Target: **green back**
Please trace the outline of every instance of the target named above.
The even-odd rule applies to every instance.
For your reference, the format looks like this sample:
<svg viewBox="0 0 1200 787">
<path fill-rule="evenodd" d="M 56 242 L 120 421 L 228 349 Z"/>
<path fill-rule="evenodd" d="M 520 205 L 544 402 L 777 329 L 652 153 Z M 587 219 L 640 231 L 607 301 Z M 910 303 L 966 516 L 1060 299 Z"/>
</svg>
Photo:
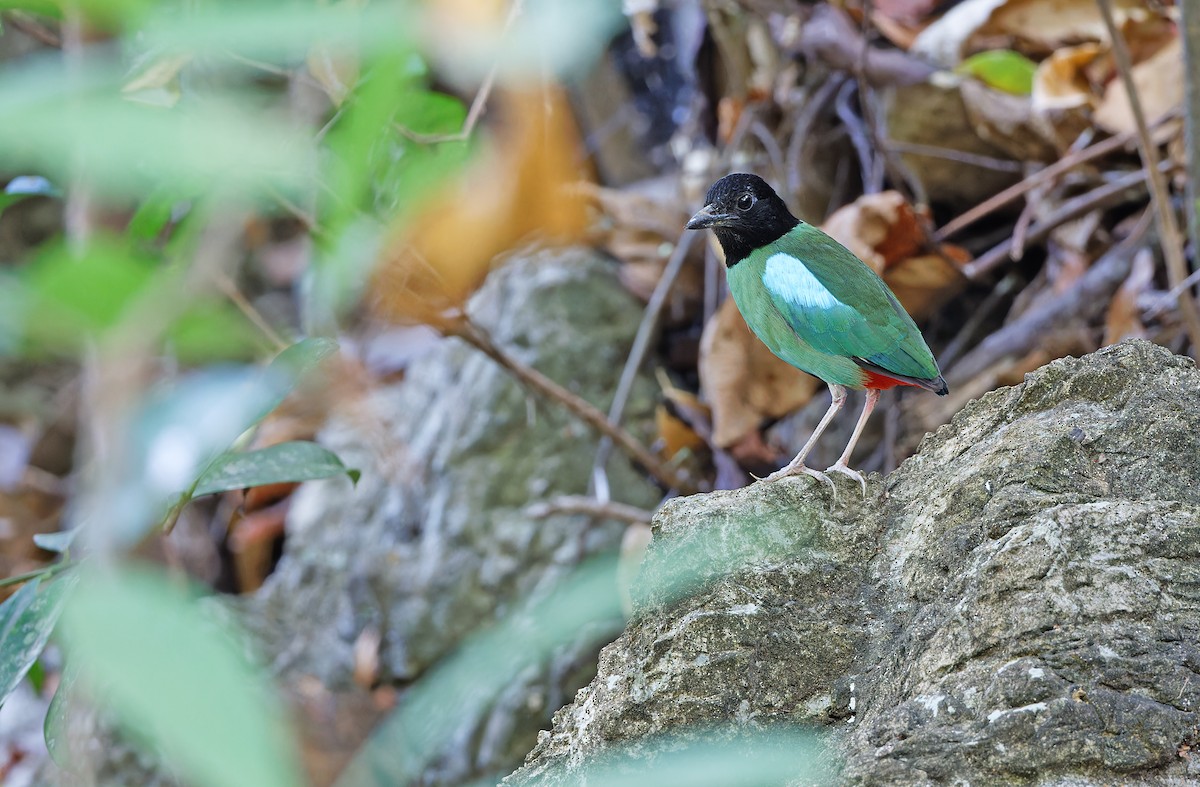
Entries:
<svg viewBox="0 0 1200 787">
<path fill-rule="evenodd" d="M 729 270 L 730 289 L 749 326 L 781 358 L 830 382 L 861 388 L 862 374 L 849 358 L 860 358 L 889 372 L 920 379 L 933 379 L 939 375 L 938 367 L 917 326 L 875 272 L 841 244 L 812 225 L 801 223 L 782 238 L 759 249 Z"/>
</svg>

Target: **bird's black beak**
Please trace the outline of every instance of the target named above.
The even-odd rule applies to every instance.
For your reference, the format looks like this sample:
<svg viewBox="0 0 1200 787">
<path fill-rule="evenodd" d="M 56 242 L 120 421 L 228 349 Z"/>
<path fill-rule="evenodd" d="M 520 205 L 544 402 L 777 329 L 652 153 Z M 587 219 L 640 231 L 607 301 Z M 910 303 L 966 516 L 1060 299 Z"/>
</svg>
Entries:
<svg viewBox="0 0 1200 787">
<path fill-rule="evenodd" d="M 733 216 L 723 213 L 713 204 L 709 204 L 704 207 L 693 216 L 686 225 L 686 229 L 693 230 L 697 230 L 711 227 L 724 226 L 730 223 L 734 218 Z"/>
</svg>

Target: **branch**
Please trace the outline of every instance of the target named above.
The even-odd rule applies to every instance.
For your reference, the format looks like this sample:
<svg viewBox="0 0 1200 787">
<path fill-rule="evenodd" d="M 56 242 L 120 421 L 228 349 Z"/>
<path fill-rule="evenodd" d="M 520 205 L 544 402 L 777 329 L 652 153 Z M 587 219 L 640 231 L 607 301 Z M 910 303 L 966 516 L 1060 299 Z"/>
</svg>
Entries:
<svg viewBox="0 0 1200 787">
<path fill-rule="evenodd" d="M 684 230 L 673 251 L 648 302 L 617 386 L 607 419 L 613 424 L 619 426 L 638 371 L 642 364 L 658 325 L 659 317 L 693 242 L 699 233 Z M 601 439 L 593 465 L 593 479 L 597 496 L 602 500 L 607 500 L 609 495 L 605 470 L 612 448 L 612 440 L 606 436 Z"/>
<path fill-rule="evenodd" d="M 1090 266 L 1070 289 L 1035 306 L 1014 321 L 989 336 L 959 362 L 947 371 L 946 377 L 952 386 L 969 380 L 1002 358 L 1026 354 L 1043 341 L 1048 332 L 1081 316 L 1089 317 L 1110 302 L 1113 291 L 1127 278 L 1133 256 L 1142 243 L 1151 223 L 1151 213 L 1148 208 L 1125 240 L 1113 247 Z"/>
<path fill-rule="evenodd" d="M 1158 232 L 1170 283 L 1174 289 L 1188 277 L 1188 267 L 1184 254 L 1183 239 L 1170 203 L 1170 195 L 1158 167 L 1158 149 L 1151 136 L 1136 86 L 1133 80 L 1131 60 L 1125 41 L 1115 23 L 1111 0 L 1098 0 L 1106 28 L 1109 34 L 1120 77 L 1125 88 L 1136 125 L 1140 152 L 1147 174 Z M 1185 288 L 1178 296 L 1179 309 L 1191 343 L 1193 356 L 1200 354 L 1200 310 L 1191 294 Z"/>
<path fill-rule="evenodd" d="M 1106 139 L 1077 152 L 1071 153 L 1054 163 L 1038 171 L 980 203 L 944 225 L 934 235 L 934 240 L 940 242 L 944 240 L 1048 181 L 1053 179 L 1082 164 L 1123 148 L 1135 138 L 1133 132 Z"/>
<path fill-rule="evenodd" d="M 518 360 L 496 344 L 487 333 L 473 323 L 466 314 L 440 327 L 448 334 L 458 337 L 482 352 L 508 371 L 532 392 L 562 405 L 591 428 L 610 439 L 633 460 L 644 467 L 665 488 L 677 490 L 685 494 L 693 494 L 701 490 L 692 479 L 670 468 L 625 430 L 610 421 L 604 413 L 591 404 L 531 367 Z"/>
<path fill-rule="evenodd" d="M 652 512 L 630 505 L 611 501 L 607 502 L 588 497 L 566 495 L 552 500 L 531 505 L 526 508 L 526 512 L 532 519 L 544 519 L 557 514 L 586 514 L 590 516 L 612 519 L 633 524 L 650 524 L 653 516 Z"/>
<path fill-rule="evenodd" d="M 1147 173 L 1143 170 L 1137 170 L 1065 202 L 1047 219 L 1031 228 L 1023 239 L 1027 243 L 1037 243 L 1049 236 L 1050 232 L 1065 223 L 1096 209 L 1119 203 L 1140 196 L 1146 187 Z M 962 272 L 967 279 L 977 279 L 1010 258 L 1014 240 L 1010 238 L 994 247 L 963 267 Z M 1160 164 L 1160 169 L 1169 169 L 1174 166 L 1170 161 Z"/>
</svg>

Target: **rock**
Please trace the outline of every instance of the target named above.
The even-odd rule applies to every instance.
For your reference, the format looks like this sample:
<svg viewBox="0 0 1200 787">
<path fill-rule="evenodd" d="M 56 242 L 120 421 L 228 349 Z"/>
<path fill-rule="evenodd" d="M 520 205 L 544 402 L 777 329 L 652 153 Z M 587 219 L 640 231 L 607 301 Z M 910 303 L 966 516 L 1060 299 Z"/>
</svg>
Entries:
<svg viewBox="0 0 1200 787">
<path fill-rule="evenodd" d="M 310 674 L 333 689 L 352 686 L 355 641 L 368 629 L 380 633 L 379 680 L 403 684 L 412 681 L 454 648 L 466 634 L 494 620 L 518 600 L 555 582 L 588 554 L 616 547 L 623 528 L 618 522 L 601 522 L 590 529 L 584 516 L 555 516 L 535 522 L 523 512 L 527 505 L 560 495 L 585 493 L 597 444 L 596 437 L 559 406 L 535 400 L 495 363 L 457 340 L 445 342 L 410 366 L 402 383 L 378 388 L 333 417 L 319 439 L 364 474 L 356 488 L 337 480 L 307 483 L 296 494 L 289 517 L 285 555 L 260 592 L 247 603 L 246 616 L 278 671 L 287 675 Z M 596 405 L 606 409 L 641 317 L 641 306 L 619 286 L 613 264 L 590 250 L 572 250 L 519 255 L 493 273 L 469 306 L 472 316 L 507 350 Z M 479 773 L 508 771 L 532 744 L 535 731 L 589 676 L 597 645 L 584 644 L 566 649 L 546 669 L 521 676 L 492 707 L 464 707 L 455 750 L 446 752 L 426 781 L 455 784 Z M 661 494 L 616 451 L 608 467 L 614 493 L 623 502 L 653 508 Z M 653 388 L 641 379 L 627 411 L 635 432 L 652 422 Z"/>
<path fill-rule="evenodd" d="M 928 438 L 915 456 L 885 481 L 872 478 L 866 500 L 842 483 L 836 501 L 812 479 L 800 478 L 672 501 L 656 516 L 654 541 L 642 571 L 636 619 L 601 655 L 599 674 L 555 720 L 509 785 L 579 783 L 589 765 L 622 748 L 647 764 L 659 758 L 651 737 L 721 723 L 722 734 L 809 724 L 821 728 L 829 756 L 841 759 L 841 775 L 815 782 L 861 785 L 1184 784 L 1200 781 L 1200 768 L 1191 760 L 1200 705 L 1200 375 L 1192 361 L 1142 341 L 1130 341 L 1087 356 L 1056 361 L 1028 375 L 1024 384 L 985 395 Z"/>
</svg>

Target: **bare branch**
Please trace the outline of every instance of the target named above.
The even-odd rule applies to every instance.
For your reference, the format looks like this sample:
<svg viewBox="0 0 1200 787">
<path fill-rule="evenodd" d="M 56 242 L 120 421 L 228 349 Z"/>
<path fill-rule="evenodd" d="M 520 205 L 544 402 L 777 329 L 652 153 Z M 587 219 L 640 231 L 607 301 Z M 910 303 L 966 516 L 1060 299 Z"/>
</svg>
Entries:
<svg viewBox="0 0 1200 787">
<path fill-rule="evenodd" d="M 678 472 L 664 463 L 624 429 L 612 423 L 602 411 L 536 370 L 520 361 L 496 344 L 487 333 L 472 322 L 468 316 L 460 315 L 457 319 L 438 326 L 446 333 L 464 340 L 485 354 L 516 377 L 519 382 L 538 395 L 561 404 L 591 428 L 613 440 L 614 444 L 640 465 L 665 487 L 689 494 L 700 491 L 699 486 L 689 477 Z"/>
<path fill-rule="evenodd" d="M 652 512 L 631 505 L 609 501 L 604 501 L 584 496 L 560 496 L 549 501 L 532 504 L 526 508 L 526 512 L 532 519 L 544 519 L 557 514 L 583 514 L 635 524 L 650 524 L 653 516 Z"/>
<path fill-rule="evenodd" d="M 1132 74 L 1131 60 L 1126 43 L 1115 21 L 1111 0 L 1098 0 L 1111 43 L 1119 74 L 1126 91 L 1136 125 L 1140 152 L 1145 167 L 1169 280 L 1174 289 L 1188 277 L 1188 268 L 1184 253 L 1183 237 L 1171 206 L 1169 190 L 1158 168 L 1159 155 L 1158 147 L 1152 138 Z M 1200 309 L 1191 293 L 1185 289 L 1178 294 L 1179 309 L 1192 346 L 1192 356 L 1200 355 Z"/>
</svg>

